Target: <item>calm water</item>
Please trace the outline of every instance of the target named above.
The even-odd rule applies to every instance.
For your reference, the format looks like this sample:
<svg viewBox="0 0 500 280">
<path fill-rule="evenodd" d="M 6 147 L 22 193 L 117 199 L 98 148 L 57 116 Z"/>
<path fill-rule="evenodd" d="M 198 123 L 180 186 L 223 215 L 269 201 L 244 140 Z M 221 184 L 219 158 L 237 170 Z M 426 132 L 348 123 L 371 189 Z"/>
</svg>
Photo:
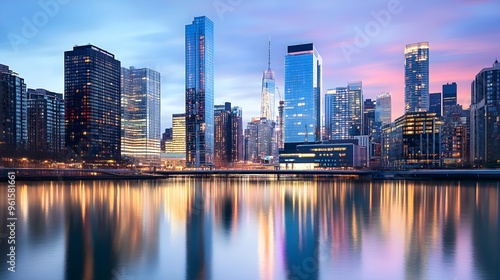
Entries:
<svg viewBox="0 0 500 280">
<path fill-rule="evenodd" d="M 16 273 L 7 272 L 6 214 L 7 204 L 5 183 L 1 187 L 0 214 L 2 227 L 0 231 L 0 279 L 280 279 L 500 279 L 500 182 L 478 182 L 361 181 L 342 179 L 331 181 L 272 181 L 248 179 L 220 180 L 177 179 L 152 181 L 104 181 L 17 183 L 18 223 L 16 231 Z"/>
</svg>

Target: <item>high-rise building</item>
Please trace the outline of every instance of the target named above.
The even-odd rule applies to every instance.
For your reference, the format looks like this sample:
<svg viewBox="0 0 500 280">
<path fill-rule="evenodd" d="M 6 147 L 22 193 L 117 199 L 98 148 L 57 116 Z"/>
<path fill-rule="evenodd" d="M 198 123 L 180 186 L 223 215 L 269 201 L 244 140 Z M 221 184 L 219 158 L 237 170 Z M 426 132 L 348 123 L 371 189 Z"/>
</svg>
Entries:
<svg viewBox="0 0 500 280">
<path fill-rule="evenodd" d="M 442 95 L 443 105 L 443 116 L 449 115 L 452 107 L 456 105 L 457 105 L 457 85 L 454 81 L 453 83 L 446 83 L 448 84 L 442 86 L 442 91 L 443 97 Z"/>
<path fill-rule="evenodd" d="M 64 81 L 65 119 L 66 123 L 65 130 L 65 144 L 77 158 L 89 162 L 115 161 L 120 159 L 121 147 L 121 112 L 120 61 L 116 60 L 114 55 L 93 45 L 76 46 L 70 51 L 66 51 L 64 55 L 65 74 Z"/>
<path fill-rule="evenodd" d="M 16 73 L 10 70 L 8 66 L 0 64 L 0 148 L 0 152 L 4 155 L 16 156 L 18 152 L 26 149 L 27 139 L 27 94 L 26 85 L 23 78 L 22 78 Z"/>
<path fill-rule="evenodd" d="M 185 93 L 186 131 L 186 163 L 188 168 L 197 168 L 205 166 L 212 166 L 214 157 L 214 25 L 212 21 L 206 17 L 194 17 L 193 23 L 185 26 L 185 63 L 186 71 L 185 75 L 186 89 Z"/>
<path fill-rule="evenodd" d="M 160 159 L 160 73 L 147 68 L 136 69 L 135 67 L 121 68 L 121 124 L 122 134 L 121 155 L 131 157 L 138 161 L 138 165 L 149 166 L 159 166 L 161 162 Z"/>
<path fill-rule="evenodd" d="M 215 119 L 215 155 L 214 162 L 216 167 L 227 167 L 243 159 L 242 155 L 243 147 L 242 122 L 242 111 L 240 107 L 231 107 L 231 102 L 227 102 L 223 105 L 216 105 L 214 117 Z"/>
<path fill-rule="evenodd" d="M 27 146 L 29 151 L 42 158 L 61 159 L 65 147 L 64 143 L 65 137 L 64 129 L 65 123 L 64 99 L 62 94 L 49 91 L 42 89 L 28 89 L 27 118 L 28 137 Z"/>
<path fill-rule="evenodd" d="M 429 107 L 429 42 L 418 42 L 420 43 L 407 44 L 405 50 L 405 112 L 426 112 Z"/>
<path fill-rule="evenodd" d="M 261 107 L 260 116 L 268 119 L 269 120 L 274 120 L 275 104 L 275 83 L 274 72 L 270 66 L 271 57 L 270 56 L 271 52 L 270 43 L 269 39 L 268 62 L 268 69 L 263 72 L 262 84 L 261 101 Z"/>
<path fill-rule="evenodd" d="M 391 110 L 391 93 L 387 92 L 386 93 L 382 93 L 376 96 L 376 102 L 375 121 L 383 124 L 387 124 L 391 123 L 391 117 L 392 119 Z"/>
<path fill-rule="evenodd" d="M 361 135 L 363 131 L 363 108 L 363 103 L 362 82 L 350 82 L 347 87 L 338 87 L 335 89 L 328 90 L 325 96 L 325 130 L 327 135 L 326 139 L 351 139 L 355 136 Z"/>
<path fill-rule="evenodd" d="M 363 112 L 363 130 L 362 135 L 371 135 L 373 131 L 373 126 L 375 122 L 375 117 L 376 101 L 375 101 L 371 99 L 366 99 L 365 101 L 364 99 Z"/>
<path fill-rule="evenodd" d="M 441 93 L 439 92 L 437 93 L 430 93 L 429 96 L 429 107 L 428 112 L 433 113 L 437 113 L 435 114 L 439 117 L 442 116 L 442 104 Z"/>
<path fill-rule="evenodd" d="M 166 152 L 166 147 L 169 145 L 171 145 L 173 139 L 172 134 L 172 128 L 166 128 L 162 136 L 160 144 L 161 150 L 162 152 Z"/>
<path fill-rule="evenodd" d="M 251 122 L 247 123 L 247 127 L 245 130 L 245 140 L 246 144 L 245 155 L 245 160 L 253 162 L 263 162 L 270 159 L 273 155 L 273 144 L 274 140 L 273 137 L 275 128 L 275 124 L 272 120 L 268 120 L 265 118 L 252 118 Z"/>
<path fill-rule="evenodd" d="M 480 165 L 483 164 L 498 164 L 500 161 L 500 63 L 496 60 L 492 67 L 482 69 L 476 76 L 472 84 L 470 115 L 470 151 L 471 163 Z"/>
<path fill-rule="evenodd" d="M 309 142 L 314 142 L 321 139 L 321 104 L 322 70 L 322 59 L 318 52 L 312 43 L 299 45 L 288 46 L 288 52 L 285 58 L 285 80 L 284 137 L 284 143 Z"/>
<path fill-rule="evenodd" d="M 185 158 L 186 152 L 186 114 L 172 114 L 172 142 L 171 146 L 166 146 L 166 151 L 167 153 L 183 155 Z"/>
</svg>

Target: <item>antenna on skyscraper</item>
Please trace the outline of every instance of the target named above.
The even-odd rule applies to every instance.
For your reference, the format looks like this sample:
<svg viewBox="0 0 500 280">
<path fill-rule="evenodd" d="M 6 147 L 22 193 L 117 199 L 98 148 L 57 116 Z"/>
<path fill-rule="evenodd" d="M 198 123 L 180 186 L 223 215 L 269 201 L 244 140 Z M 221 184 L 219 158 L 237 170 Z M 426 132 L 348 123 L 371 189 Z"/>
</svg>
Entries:
<svg viewBox="0 0 500 280">
<path fill-rule="evenodd" d="M 271 48 L 270 35 L 268 38 L 268 70 L 272 69 L 270 68 L 271 58 Z"/>
</svg>

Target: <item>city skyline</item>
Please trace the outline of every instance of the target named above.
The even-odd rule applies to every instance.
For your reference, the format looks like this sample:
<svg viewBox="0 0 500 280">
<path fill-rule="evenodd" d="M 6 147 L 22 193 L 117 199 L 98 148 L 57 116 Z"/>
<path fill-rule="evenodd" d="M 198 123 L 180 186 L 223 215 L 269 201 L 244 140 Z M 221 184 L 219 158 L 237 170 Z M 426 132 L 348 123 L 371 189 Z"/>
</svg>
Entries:
<svg viewBox="0 0 500 280">
<path fill-rule="evenodd" d="M 402 59 L 404 46 L 413 42 L 428 41 L 431 47 L 430 62 L 430 92 L 439 92 L 443 84 L 457 82 L 458 88 L 457 102 L 467 107 L 470 103 L 470 84 L 477 73 L 486 65 L 490 65 L 499 56 L 494 47 L 499 45 L 500 39 L 492 35 L 500 20 L 494 14 L 500 7 L 500 3 L 486 0 L 478 4 L 467 1 L 433 3 L 432 9 L 423 2 L 397 1 L 374 1 L 361 8 L 349 5 L 317 2 L 299 4 L 289 7 L 282 2 L 267 3 L 263 2 L 233 1 L 231 5 L 222 1 L 200 2 L 195 5 L 179 3 L 134 5 L 129 2 L 111 3 L 46 0 L 29 4 L 4 3 L 4 23 L 0 29 L 4 37 L 0 44 L 1 63 L 8 65 L 24 78 L 28 87 L 45 89 L 56 92 L 63 92 L 63 65 L 60 58 L 63 52 L 75 45 L 93 44 L 114 53 L 116 57 L 127 65 L 139 65 L 154 69 L 166 77 L 162 82 L 162 129 L 171 126 L 171 116 L 184 102 L 184 59 L 184 27 L 194 16 L 207 15 L 217 25 L 215 57 L 215 103 L 220 104 L 227 101 L 243 108 L 243 123 L 259 115 L 262 67 L 266 64 L 268 36 L 273 38 L 272 63 L 276 76 L 276 84 L 283 92 L 284 78 L 284 57 L 287 45 L 313 42 L 322 55 L 324 68 L 324 91 L 357 79 L 363 81 L 365 98 L 374 98 L 382 92 L 392 92 L 393 104 L 399 104 L 404 98 L 404 67 Z M 108 17 L 88 23 L 81 10 L 98 15 L 112 9 Z M 403 114 L 401 109 L 394 105 L 393 120 Z M 447 14 L 434 14 L 445 9 Z M 308 21 L 296 21 L 298 17 Z M 326 31 L 332 36 L 324 36 Z"/>
</svg>

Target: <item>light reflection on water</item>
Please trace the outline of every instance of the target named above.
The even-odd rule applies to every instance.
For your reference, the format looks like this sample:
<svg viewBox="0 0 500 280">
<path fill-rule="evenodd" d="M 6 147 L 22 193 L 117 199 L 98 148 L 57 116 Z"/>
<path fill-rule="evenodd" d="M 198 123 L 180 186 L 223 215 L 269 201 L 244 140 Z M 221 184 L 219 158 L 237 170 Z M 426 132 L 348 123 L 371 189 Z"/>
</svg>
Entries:
<svg viewBox="0 0 500 280">
<path fill-rule="evenodd" d="M 0 279 L 426 279 L 500 279 L 500 182 L 363 181 L 342 179 L 331 181 L 281 181 L 245 179 L 175 179 L 150 181 L 17 182 L 18 222 L 16 232 L 16 273 L 7 272 L 8 246 L 4 238 L 0 244 Z M 5 233 L 7 201 L 0 200 L 1 233 Z M 2 186 L 2 198 L 6 191 Z"/>
</svg>

